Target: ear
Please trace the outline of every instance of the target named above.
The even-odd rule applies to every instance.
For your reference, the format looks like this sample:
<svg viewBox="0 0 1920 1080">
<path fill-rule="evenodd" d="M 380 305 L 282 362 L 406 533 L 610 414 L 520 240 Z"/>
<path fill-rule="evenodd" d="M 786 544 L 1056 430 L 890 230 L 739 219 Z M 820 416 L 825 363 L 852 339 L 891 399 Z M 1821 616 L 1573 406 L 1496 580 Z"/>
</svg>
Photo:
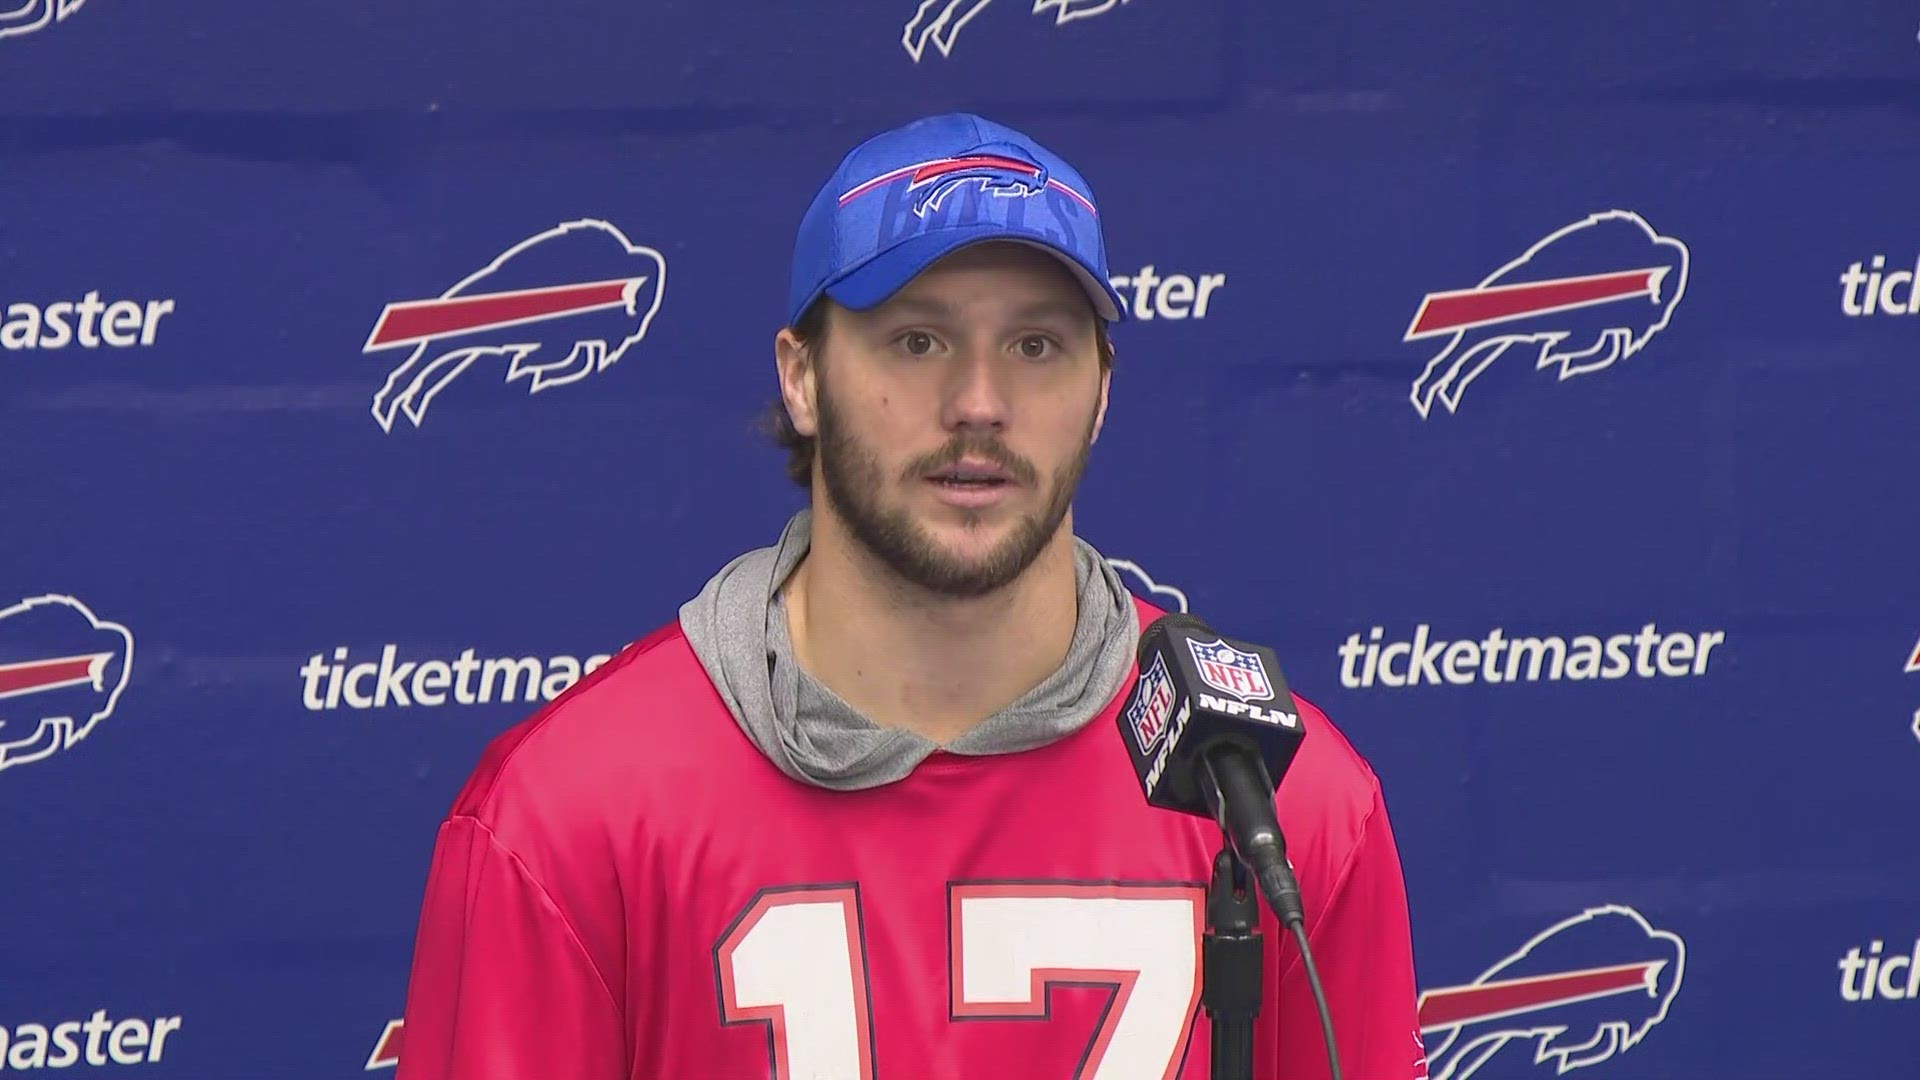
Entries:
<svg viewBox="0 0 1920 1080">
<path fill-rule="evenodd" d="M 1101 373 L 1098 406 L 1090 445 L 1097 442 L 1102 429 L 1109 402 L 1109 395 L 1112 365 L 1108 364 Z"/>
<path fill-rule="evenodd" d="M 782 328 L 776 336 L 776 364 L 783 402 L 795 429 L 802 436 L 815 436 L 818 430 L 816 365 L 810 351 L 790 328 Z"/>
</svg>

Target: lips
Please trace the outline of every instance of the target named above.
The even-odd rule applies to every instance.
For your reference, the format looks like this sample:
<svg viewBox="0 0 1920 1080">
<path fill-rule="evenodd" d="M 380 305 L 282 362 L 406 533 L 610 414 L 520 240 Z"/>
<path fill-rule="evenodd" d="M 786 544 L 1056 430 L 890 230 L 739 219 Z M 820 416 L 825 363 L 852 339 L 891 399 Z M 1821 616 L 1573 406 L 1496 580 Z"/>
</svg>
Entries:
<svg viewBox="0 0 1920 1080">
<path fill-rule="evenodd" d="M 964 459 L 959 462 L 930 473 L 928 479 L 941 484 L 963 487 L 995 487 L 1012 482 L 1007 470 L 993 463 L 974 459 Z"/>
<path fill-rule="evenodd" d="M 991 462 L 975 458 L 964 458 L 959 462 L 939 468 L 927 474 L 925 479 L 939 500 L 951 506 L 969 510 L 982 510 L 1000 503 L 1014 487 L 1015 482 L 1009 470 Z"/>
</svg>

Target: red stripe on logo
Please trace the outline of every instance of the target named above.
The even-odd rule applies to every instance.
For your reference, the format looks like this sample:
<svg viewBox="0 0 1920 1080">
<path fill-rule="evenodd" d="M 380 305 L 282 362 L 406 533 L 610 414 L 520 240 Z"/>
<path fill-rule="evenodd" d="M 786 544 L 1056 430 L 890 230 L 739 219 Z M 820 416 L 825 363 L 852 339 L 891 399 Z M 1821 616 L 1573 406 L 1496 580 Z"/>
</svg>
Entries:
<svg viewBox="0 0 1920 1080">
<path fill-rule="evenodd" d="M 101 674 L 113 654 L 109 652 L 73 656 L 0 665 L 0 698 L 90 683 L 99 690 Z"/>
<path fill-rule="evenodd" d="M 1652 990 L 1655 975 L 1664 962 L 1655 961 L 1424 991 L 1419 1000 L 1419 1017 L 1422 1030 L 1442 1029 L 1637 990 Z"/>
<path fill-rule="evenodd" d="M 1646 268 L 1611 273 L 1428 294 L 1404 338 L 1408 340 L 1521 318 L 1553 313 L 1641 295 L 1652 295 L 1666 268 Z"/>
<path fill-rule="evenodd" d="M 950 159 L 921 166 L 912 173 L 912 183 L 916 185 L 957 171 L 985 168 L 1002 169 L 1036 177 L 1041 173 L 1036 165 L 1015 159 L 991 155 L 978 155 L 967 157 Z"/>
<path fill-rule="evenodd" d="M 629 288 L 645 278 L 630 278 L 515 291 L 393 303 L 385 307 L 364 351 L 415 343 L 436 338 L 475 333 L 538 320 L 624 304 Z"/>
<path fill-rule="evenodd" d="M 380 1068 L 397 1066 L 400 1054 L 404 1023 L 404 1019 L 396 1019 L 387 1024 L 364 1068 L 369 1071 Z"/>
</svg>

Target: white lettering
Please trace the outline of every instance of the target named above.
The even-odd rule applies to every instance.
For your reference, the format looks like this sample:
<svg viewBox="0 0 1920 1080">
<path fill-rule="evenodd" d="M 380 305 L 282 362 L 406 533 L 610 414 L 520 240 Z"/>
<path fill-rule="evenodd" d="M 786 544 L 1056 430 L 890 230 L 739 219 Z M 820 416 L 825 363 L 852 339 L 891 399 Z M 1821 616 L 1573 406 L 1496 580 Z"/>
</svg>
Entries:
<svg viewBox="0 0 1920 1080">
<path fill-rule="evenodd" d="M 1725 638 L 1724 632 L 1709 632 L 1699 637 L 1697 656 L 1693 670 L 1694 675 L 1704 674 L 1707 666 L 1709 653 L 1714 645 L 1724 642 Z"/>
<path fill-rule="evenodd" d="M 1403 656 L 1408 655 L 1412 650 L 1412 645 L 1407 643 L 1394 643 L 1380 650 L 1379 680 L 1383 685 L 1397 687 L 1407 685 L 1407 676 L 1397 676 L 1391 671 L 1390 664 L 1396 652 Z"/>
<path fill-rule="evenodd" d="M 414 701 L 423 706 L 439 706 L 444 704 L 447 690 L 452 680 L 452 670 L 448 663 L 435 660 L 421 663 L 415 673 L 412 689 Z"/>
<path fill-rule="evenodd" d="M 139 343 L 144 346 L 153 344 L 157 333 L 160 320 L 163 316 L 172 313 L 175 308 L 175 301 L 170 300 L 151 300 L 146 302 L 144 323 Z"/>
<path fill-rule="evenodd" d="M 398 644 L 381 645 L 378 660 L 353 661 L 349 646 L 309 655 L 298 670 L 302 706 L 309 711 L 359 710 L 516 702 L 552 701 L 614 657 L 613 653 L 596 653 L 583 660 L 574 655 L 479 658 L 470 647 L 449 660 L 405 658 Z"/>
<path fill-rule="evenodd" d="M 1838 279 L 1842 288 L 1841 307 L 1844 316 L 1856 318 L 1883 315 L 1920 315 L 1920 258 L 1915 261 L 1914 269 L 1885 272 L 1887 260 L 1885 255 L 1874 255 L 1867 262 L 1855 261 L 1844 269 Z"/>
<path fill-rule="evenodd" d="M 1206 318 L 1215 292 L 1224 287 L 1228 276 L 1223 273 L 1193 275 L 1184 273 L 1160 275 L 1153 264 L 1147 264 L 1133 274 L 1109 274 L 1109 283 L 1125 300 L 1131 292 L 1130 308 L 1135 318 L 1144 321 L 1160 318 L 1174 321 Z"/>
<path fill-rule="evenodd" d="M 1337 647 L 1339 684 L 1347 688 L 1439 686 L 1570 680 L 1574 681 L 1689 677 L 1706 675 L 1712 650 L 1726 641 L 1725 631 L 1662 631 L 1650 621 L 1633 633 L 1511 636 L 1502 628 L 1495 627 L 1481 637 L 1442 638 L 1428 623 L 1415 624 L 1410 641 L 1385 639 L 1383 627 L 1372 627 L 1366 636 L 1353 632 Z"/>
<path fill-rule="evenodd" d="M 1472 640 L 1461 640 L 1447 645 L 1443 662 L 1444 674 L 1448 683 L 1459 685 L 1470 684 L 1474 679 L 1474 673 L 1471 669 L 1479 666 L 1479 642 Z M 1460 665 L 1464 663 L 1468 670 L 1461 670 Z"/>
<path fill-rule="evenodd" d="M 1506 676 L 1508 682 L 1516 681 L 1523 657 L 1531 656 L 1531 661 L 1526 678 L 1530 681 L 1537 681 L 1540 676 L 1542 662 L 1547 652 L 1551 651 L 1553 657 L 1548 676 L 1550 680 L 1559 680 L 1564 674 L 1565 641 L 1558 636 L 1543 639 L 1527 638 L 1515 638 L 1511 643 Z"/>
<path fill-rule="evenodd" d="M 1198 695 L 1198 704 L 1200 708 L 1232 717 L 1244 716 L 1257 721 L 1293 728 L 1299 725 L 1298 715 L 1275 709 L 1269 709 L 1256 704 L 1219 698 L 1201 691 Z"/>
<path fill-rule="evenodd" d="M 531 702 L 537 695 L 541 673 L 540 660 L 531 657 L 490 659 L 484 662 L 481 678 L 480 701 L 484 703 L 491 702 L 496 676 L 500 676 L 504 683 L 504 691 L 500 701 L 512 701 L 519 678 L 524 673 L 527 684 L 525 700 Z"/>
<path fill-rule="evenodd" d="M 12 1045 L 7 1054 L 7 1063 L 12 1069 L 21 1070 L 43 1067 L 46 1062 L 46 1051 L 49 1032 L 42 1024 L 26 1023 L 15 1028 Z"/>
<path fill-rule="evenodd" d="M 373 699 L 357 688 L 362 679 L 378 674 L 378 665 L 373 663 L 361 663 L 348 670 L 345 681 L 345 697 L 348 705 L 355 709 L 366 709 L 374 707 Z"/>
<path fill-rule="evenodd" d="M 0 348 L 9 351 L 61 349 L 73 344 L 89 349 L 103 345 L 114 349 L 154 345 L 161 318 L 175 310 L 174 299 L 101 301 L 95 289 L 76 301 L 55 301 L 43 305 L 30 302 L 9 302 L 0 321 Z"/>
<path fill-rule="evenodd" d="M 1168 319 L 1181 320 L 1188 318 L 1195 291 L 1193 279 L 1183 274 L 1177 274 L 1164 279 L 1155 295 L 1155 305 L 1159 315 Z"/>
<path fill-rule="evenodd" d="M 1428 639 L 1429 627 L 1421 623 L 1416 629 L 1416 634 L 1411 647 L 1413 658 L 1408 677 L 1408 685 L 1419 685 L 1423 674 L 1427 682 L 1438 686 L 1442 681 L 1435 664 L 1442 650 L 1447 643 L 1443 641 L 1430 644 Z"/>
<path fill-rule="evenodd" d="M 130 301 L 115 301 L 107 307 L 101 322 L 102 335 L 109 346 L 121 348 L 136 344 L 142 321 L 142 303 Z"/>
<path fill-rule="evenodd" d="M 66 1068 L 79 1061 L 80 1049 L 74 1037 L 81 1030 L 82 1024 L 76 1020 L 57 1024 L 52 1031 L 53 1042 L 56 1049 L 56 1054 L 48 1058 L 47 1066 L 51 1068 Z M 4 1030 L 0 1030 L 0 1044 L 4 1044 L 5 1036 Z"/>
<path fill-rule="evenodd" d="M 548 661 L 548 672 L 541 684 L 541 694 L 548 701 L 553 700 L 579 680 L 581 674 L 579 662 L 575 658 L 568 656 L 555 656 Z"/>
<path fill-rule="evenodd" d="M 1694 646 L 1694 639 L 1689 635 L 1682 633 L 1668 634 L 1662 639 L 1659 649 L 1658 666 L 1662 675 L 1673 677 L 1686 676 L 1689 672 Z"/>
<path fill-rule="evenodd" d="M 1859 947 L 1852 948 L 1837 962 L 1841 977 L 1839 991 L 1842 999 L 1850 1003 L 1870 1002 L 1876 999 L 1887 1001 L 1907 1001 L 1920 999 L 1920 939 L 1916 939 L 1910 954 L 1896 952 L 1884 956 L 1885 943 L 1881 940 L 1871 941 L 1865 952 Z"/>
<path fill-rule="evenodd" d="M 1888 959 L 1882 964 L 1877 982 L 1877 988 L 1881 997 L 1888 1000 L 1903 1000 L 1907 994 L 1893 983 L 1894 973 L 1901 968 L 1912 965 L 1911 958 L 1906 956 L 1895 956 Z"/>
<path fill-rule="evenodd" d="M 168 1034 L 178 1031 L 182 1025 L 182 1018 L 178 1016 L 156 1018 L 147 1058 L 148 1062 L 158 1062 L 161 1058 L 165 1040 Z"/>
<path fill-rule="evenodd" d="M 1567 677 L 1571 680 L 1581 680 L 1597 678 L 1600 671 L 1600 663 L 1603 649 L 1600 639 L 1591 635 L 1579 635 L 1573 639 L 1566 668 Z"/>
<path fill-rule="evenodd" d="M 1227 278 L 1227 274 L 1205 274 L 1200 278 L 1198 295 L 1192 317 L 1197 319 L 1206 317 L 1213 292 L 1225 285 Z"/>
<path fill-rule="evenodd" d="M 1158 787 L 1172 751 L 1180 739 L 1191 713 L 1191 702 L 1183 701 L 1170 727 L 1166 738 L 1157 754 L 1145 778 L 1144 785 L 1146 795 L 1150 798 Z"/>
<path fill-rule="evenodd" d="M 124 1065 L 139 1064 L 145 1060 L 145 1049 L 150 1033 L 147 1022 L 137 1019 L 121 1020 L 110 1036 L 110 1055 L 115 1063 Z"/>
<path fill-rule="evenodd" d="M 1627 646 L 1634 640 L 1632 635 L 1620 634 L 1607 637 L 1605 645 L 1606 661 L 1598 676 L 1605 679 L 1616 679 L 1624 676 L 1630 670 L 1632 661 L 1627 652 Z"/>
<path fill-rule="evenodd" d="M 0 1025 L 0 1071 L 48 1068 L 61 1069 L 79 1064 L 83 1056 L 88 1066 L 131 1065 L 160 1062 L 167 1036 L 181 1028 L 182 1017 L 112 1019 L 102 1008 L 94 1011 L 88 1020 L 71 1020 L 49 1023 L 24 1022 L 10 1029 Z"/>
<path fill-rule="evenodd" d="M 395 666 L 397 646 L 390 644 L 384 647 L 379 668 L 375 704 L 378 709 L 386 707 L 390 699 L 397 705 L 405 707 L 411 704 L 407 696 L 404 681 L 416 665 L 410 662 Z"/>
</svg>

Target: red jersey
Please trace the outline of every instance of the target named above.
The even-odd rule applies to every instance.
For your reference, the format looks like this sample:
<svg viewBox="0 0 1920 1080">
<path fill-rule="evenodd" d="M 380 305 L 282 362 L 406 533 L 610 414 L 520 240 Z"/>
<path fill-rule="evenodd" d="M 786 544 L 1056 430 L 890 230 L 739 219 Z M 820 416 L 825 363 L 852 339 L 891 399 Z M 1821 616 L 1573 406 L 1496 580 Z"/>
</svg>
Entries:
<svg viewBox="0 0 1920 1080">
<path fill-rule="evenodd" d="M 1097 718 L 1058 742 L 1020 753 L 974 757 L 936 752 L 898 783 L 840 792 L 799 783 L 778 771 L 738 727 L 676 622 L 635 644 L 537 714 L 494 740 L 439 831 L 415 950 L 397 1080 L 1078 1080 L 1205 1080 L 1210 1074 L 1209 1022 L 1200 1004 L 1204 889 L 1221 834 L 1212 822 L 1147 806 L 1114 720 L 1134 673 Z M 1401 867 L 1376 778 L 1318 708 L 1298 700 L 1308 735 L 1277 796 L 1348 1080 L 1415 1080 L 1425 1076 Z M 1329 1075 L 1318 1016 L 1291 935 L 1264 917 L 1267 980 L 1256 1030 L 1259 1079 L 1312 1080 Z M 1140 603 L 1142 626 L 1161 613 Z"/>
</svg>

